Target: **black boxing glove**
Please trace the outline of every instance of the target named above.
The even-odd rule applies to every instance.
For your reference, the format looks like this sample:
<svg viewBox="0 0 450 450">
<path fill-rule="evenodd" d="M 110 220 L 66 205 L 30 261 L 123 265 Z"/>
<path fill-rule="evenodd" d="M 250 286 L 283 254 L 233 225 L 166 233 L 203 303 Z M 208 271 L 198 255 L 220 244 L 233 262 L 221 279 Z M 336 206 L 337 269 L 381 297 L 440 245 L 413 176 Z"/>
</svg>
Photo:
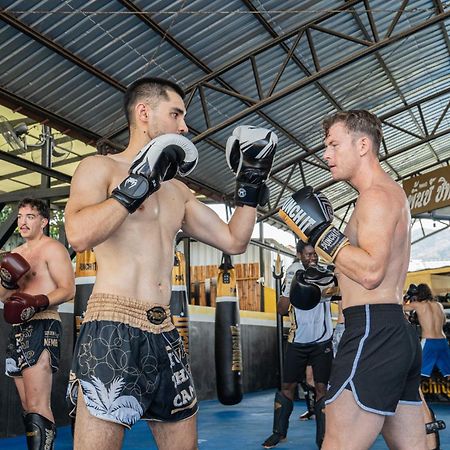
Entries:
<svg viewBox="0 0 450 450">
<path fill-rule="evenodd" d="M 307 186 L 288 197 L 281 207 L 279 213 L 280 216 L 285 222 L 300 238 L 303 242 L 311 244 L 320 258 L 329 263 L 333 262 L 340 250 L 345 246 L 349 244 L 348 238 L 335 227 L 332 224 L 334 214 L 332 206 L 326 196 L 320 192 L 314 192 L 312 186 Z"/>
<path fill-rule="evenodd" d="M 15 290 L 19 288 L 17 283 L 30 269 L 30 265 L 20 254 L 16 253 L 8 253 L 4 255 L 4 256 L 0 264 L 0 273 L 1 285 L 6 289 L 11 290 Z"/>
<path fill-rule="evenodd" d="M 409 301 L 418 295 L 418 289 L 417 285 L 413 284 L 410 284 L 406 293 L 404 296 L 404 301 Z"/>
<path fill-rule="evenodd" d="M 321 297 L 321 292 L 319 287 L 311 283 L 306 283 L 303 276 L 305 271 L 303 270 L 297 271 L 292 280 L 289 298 L 291 304 L 298 309 L 305 310 L 309 310 L 313 308 L 319 304 Z"/>
<path fill-rule="evenodd" d="M 322 297 L 330 297 L 331 295 L 330 288 L 335 287 L 335 277 L 332 271 L 326 269 L 319 266 L 310 266 L 306 269 L 298 270 L 295 275 L 291 283 L 290 293 L 289 298 L 292 305 L 299 309 L 305 310 L 309 310 L 318 305 Z"/>
<path fill-rule="evenodd" d="M 267 203 L 269 196 L 269 189 L 265 183 L 270 173 L 275 152 L 277 147 L 278 139 L 275 133 L 267 129 L 248 126 L 239 126 L 233 130 L 232 136 L 229 137 L 226 144 L 226 158 L 229 166 L 236 175 L 235 204 L 239 206 L 247 205 L 252 207 L 263 206 Z"/>
<path fill-rule="evenodd" d="M 49 304 L 49 298 L 45 295 L 33 295 L 22 292 L 16 292 L 9 297 L 4 303 L 4 315 L 5 321 L 11 324 L 19 324 L 30 320 L 35 314 L 48 308 Z"/>
</svg>

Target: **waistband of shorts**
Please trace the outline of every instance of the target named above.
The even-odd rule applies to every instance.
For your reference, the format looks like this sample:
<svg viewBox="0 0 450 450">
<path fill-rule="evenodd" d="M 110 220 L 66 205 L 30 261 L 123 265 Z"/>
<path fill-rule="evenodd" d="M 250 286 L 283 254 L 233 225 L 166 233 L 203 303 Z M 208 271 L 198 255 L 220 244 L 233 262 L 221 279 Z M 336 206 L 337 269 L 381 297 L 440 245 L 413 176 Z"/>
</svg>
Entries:
<svg viewBox="0 0 450 450">
<path fill-rule="evenodd" d="M 32 318 L 25 322 L 17 324 L 12 325 L 18 327 L 24 324 L 38 320 L 54 320 L 61 321 L 61 318 L 59 312 L 55 310 L 49 309 L 36 313 Z"/>
<path fill-rule="evenodd" d="M 343 310 L 345 321 L 345 327 L 347 328 L 349 324 L 364 324 L 369 317 L 371 322 L 390 323 L 399 323 L 405 321 L 402 305 L 393 303 L 387 303 L 385 304 L 372 304 L 360 305 L 348 307 Z"/>
<path fill-rule="evenodd" d="M 58 311 L 50 309 L 49 309 L 42 311 L 35 314 L 29 321 L 38 320 L 48 319 L 53 320 L 57 320 L 61 321 L 60 315 Z"/>
<path fill-rule="evenodd" d="M 107 321 L 120 322 L 142 330 L 157 334 L 173 330 L 175 327 L 171 319 L 170 307 L 166 305 L 156 304 L 151 304 L 132 298 L 112 294 L 96 293 L 90 296 L 83 322 L 106 320 Z M 163 309 L 166 316 L 160 324 L 150 322 L 148 312 L 155 307 Z"/>
<path fill-rule="evenodd" d="M 313 347 L 324 346 L 324 347 L 328 345 L 332 342 L 332 338 L 330 338 L 324 341 L 314 341 L 306 343 L 293 342 L 289 343 L 291 344 L 296 348 L 306 348 Z"/>
</svg>

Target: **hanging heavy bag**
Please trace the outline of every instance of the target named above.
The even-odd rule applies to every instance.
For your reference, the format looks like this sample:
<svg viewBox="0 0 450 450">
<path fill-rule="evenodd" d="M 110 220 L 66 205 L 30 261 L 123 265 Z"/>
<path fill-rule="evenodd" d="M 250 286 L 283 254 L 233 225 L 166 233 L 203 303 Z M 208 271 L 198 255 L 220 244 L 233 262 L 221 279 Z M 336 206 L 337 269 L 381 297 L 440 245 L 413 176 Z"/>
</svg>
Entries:
<svg viewBox="0 0 450 450">
<path fill-rule="evenodd" d="M 217 289 L 215 323 L 215 357 L 217 392 L 218 398 L 221 403 L 227 405 L 233 405 L 239 403 L 242 399 L 243 394 L 242 383 L 242 357 L 240 327 L 239 304 L 237 293 L 235 269 L 231 262 L 231 257 L 223 253 L 222 261 L 219 270 L 217 281 Z"/>
<path fill-rule="evenodd" d="M 176 251 L 174 257 L 174 263 L 172 271 L 172 288 L 171 293 L 170 308 L 173 322 L 177 329 L 182 339 L 186 353 L 189 351 L 189 325 L 188 302 L 185 271 L 185 260 L 183 252 Z"/>
</svg>

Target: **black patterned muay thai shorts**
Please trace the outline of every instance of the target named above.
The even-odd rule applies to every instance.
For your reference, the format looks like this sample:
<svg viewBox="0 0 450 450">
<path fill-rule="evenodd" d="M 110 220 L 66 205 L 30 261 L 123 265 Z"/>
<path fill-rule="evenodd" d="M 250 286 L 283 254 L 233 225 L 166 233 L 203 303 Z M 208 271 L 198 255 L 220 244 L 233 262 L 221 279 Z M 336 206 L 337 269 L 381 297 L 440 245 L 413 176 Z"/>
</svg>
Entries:
<svg viewBox="0 0 450 450">
<path fill-rule="evenodd" d="M 197 398 L 187 357 L 180 337 L 170 318 L 170 310 L 168 306 L 154 305 L 149 309 L 149 305 L 130 298 L 108 294 L 93 294 L 90 298 L 75 349 L 68 390 L 68 399 L 72 408 L 71 415 L 75 415 L 75 408 L 80 387 L 87 408 L 90 414 L 98 418 L 118 423 L 129 428 L 139 419 L 162 421 L 177 421 L 189 418 L 198 411 Z"/>
<path fill-rule="evenodd" d="M 47 350 L 50 356 L 50 362 L 53 373 L 57 371 L 59 367 L 60 351 L 61 323 L 59 314 L 56 311 L 48 310 L 36 314 L 31 320 L 21 324 L 13 325 L 10 332 L 6 352 L 6 367 L 5 372 L 7 376 L 16 377 L 21 377 L 24 369 L 34 366 L 38 361 L 42 353 Z"/>
</svg>

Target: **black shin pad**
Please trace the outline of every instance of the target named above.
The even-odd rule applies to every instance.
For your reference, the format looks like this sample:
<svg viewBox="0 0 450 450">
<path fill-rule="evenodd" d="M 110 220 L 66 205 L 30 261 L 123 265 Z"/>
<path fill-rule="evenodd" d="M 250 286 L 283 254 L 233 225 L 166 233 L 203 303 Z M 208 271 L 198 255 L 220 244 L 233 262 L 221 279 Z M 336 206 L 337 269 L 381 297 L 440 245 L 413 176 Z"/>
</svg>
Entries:
<svg viewBox="0 0 450 450">
<path fill-rule="evenodd" d="M 274 409 L 273 432 L 279 434 L 284 437 L 286 436 L 289 424 L 289 419 L 293 409 L 293 401 L 284 396 L 281 392 L 277 392 L 275 396 Z"/>
<path fill-rule="evenodd" d="M 440 450 L 440 439 L 439 432 L 440 430 L 444 430 L 446 427 L 445 421 L 441 420 L 436 420 L 436 419 L 435 415 L 432 409 L 428 406 L 433 421 L 425 424 L 426 431 L 426 435 L 427 434 L 435 433 L 436 444 L 436 448 L 433 450 Z"/>
<path fill-rule="evenodd" d="M 293 401 L 284 396 L 281 392 L 277 392 L 275 396 L 274 407 L 273 434 L 266 439 L 262 445 L 263 447 L 267 448 L 271 448 L 275 447 L 278 443 L 286 438 L 289 423 L 289 419 L 293 409 Z"/>
<path fill-rule="evenodd" d="M 56 435 L 56 427 L 54 423 L 37 413 L 27 413 L 24 418 L 26 433 L 28 450 L 54 450 L 54 442 Z"/>
<path fill-rule="evenodd" d="M 311 386 L 305 382 L 300 382 L 301 386 L 304 392 L 306 405 L 308 410 L 308 411 L 311 415 L 314 414 L 315 394 L 315 388 Z"/>
<path fill-rule="evenodd" d="M 323 397 L 315 403 L 314 408 L 316 420 L 316 443 L 319 449 L 321 448 L 324 439 L 325 431 L 325 415 L 324 411 L 325 405 L 325 397 Z"/>
</svg>

